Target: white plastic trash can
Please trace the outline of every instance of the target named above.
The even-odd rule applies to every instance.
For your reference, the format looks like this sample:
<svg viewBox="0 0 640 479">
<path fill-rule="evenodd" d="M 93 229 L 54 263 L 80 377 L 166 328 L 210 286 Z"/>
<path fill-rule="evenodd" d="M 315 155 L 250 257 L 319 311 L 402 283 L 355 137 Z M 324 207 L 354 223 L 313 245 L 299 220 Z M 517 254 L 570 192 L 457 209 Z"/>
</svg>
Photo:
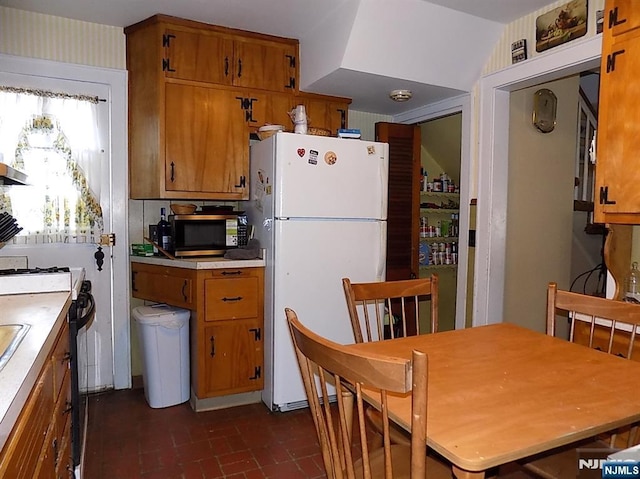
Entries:
<svg viewBox="0 0 640 479">
<path fill-rule="evenodd" d="M 150 306 L 141 306 L 133 309 L 133 316 L 136 322 L 142 357 L 144 392 L 148 405 L 153 408 L 163 408 L 183 403 L 189 400 L 189 325 L 190 311 L 162 304 Z"/>
</svg>

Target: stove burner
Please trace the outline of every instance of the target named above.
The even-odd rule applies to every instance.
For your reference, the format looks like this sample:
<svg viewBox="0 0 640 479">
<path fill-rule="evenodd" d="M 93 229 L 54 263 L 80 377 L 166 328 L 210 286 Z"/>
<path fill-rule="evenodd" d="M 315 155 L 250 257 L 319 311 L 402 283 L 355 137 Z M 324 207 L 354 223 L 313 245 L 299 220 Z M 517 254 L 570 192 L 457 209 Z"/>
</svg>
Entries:
<svg viewBox="0 0 640 479">
<path fill-rule="evenodd" d="M 0 276 L 6 275 L 27 274 L 42 274 L 53 273 L 70 272 L 70 267 L 53 267 L 41 268 L 28 268 L 0 269 Z"/>
</svg>

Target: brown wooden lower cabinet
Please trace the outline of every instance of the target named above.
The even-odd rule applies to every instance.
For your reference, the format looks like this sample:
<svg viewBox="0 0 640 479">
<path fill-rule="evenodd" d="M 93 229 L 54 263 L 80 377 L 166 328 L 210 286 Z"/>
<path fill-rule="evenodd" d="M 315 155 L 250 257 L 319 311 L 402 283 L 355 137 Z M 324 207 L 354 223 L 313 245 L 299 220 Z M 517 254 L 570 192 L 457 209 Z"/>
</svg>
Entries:
<svg viewBox="0 0 640 479">
<path fill-rule="evenodd" d="M 69 346 L 69 331 L 67 322 L 57 336 L 57 340 L 19 417 L 0 455 L 0 479 L 61 479 L 73 477 L 70 443 L 71 439 L 70 418 L 71 390 L 68 362 Z"/>
<path fill-rule="evenodd" d="M 164 303 L 191 310 L 190 333 L 191 382 L 192 390 L 199 399 L 263 390 L 264 298 L 264 268 L 233 268 L 197 270 L 132 262 L 131 266 L 132 274 L 132 291 L 135 298 Z M 186 296 L 182 291 L 190 291 Z"/>
</svg>

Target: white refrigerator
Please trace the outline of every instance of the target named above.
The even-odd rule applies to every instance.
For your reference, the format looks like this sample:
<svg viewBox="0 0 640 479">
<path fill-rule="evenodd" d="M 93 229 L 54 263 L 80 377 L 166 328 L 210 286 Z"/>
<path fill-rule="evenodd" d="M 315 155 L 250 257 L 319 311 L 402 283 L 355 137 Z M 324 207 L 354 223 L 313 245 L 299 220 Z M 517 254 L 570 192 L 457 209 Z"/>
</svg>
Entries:
<svg viewBox="0 0 640 479">
<path fill-rule="evenodd" d="M 376 142 L 287 133 L 279 133 L 251 146 L 250 198 L 247 214 L 255 236 L 266 251 L 265 290 L 265 361 L 263 401 L 271 410 L 286 411 L 308 406 L 284 311 L 286 307 L 294 309 L 303 324 L 320 335 L 342 344 L 354 343 L 341 279 L 348 276 L 353 282 L 379 281 L 385 278 L 388 165 L 388 144 Z"/>
</svg>

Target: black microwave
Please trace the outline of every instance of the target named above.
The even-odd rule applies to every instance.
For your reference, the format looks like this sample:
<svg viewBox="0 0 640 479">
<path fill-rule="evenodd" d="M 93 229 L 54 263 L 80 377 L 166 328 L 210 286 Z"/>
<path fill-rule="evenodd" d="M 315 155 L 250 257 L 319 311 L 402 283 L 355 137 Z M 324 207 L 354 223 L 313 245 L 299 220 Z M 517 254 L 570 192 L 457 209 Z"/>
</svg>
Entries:
<svg viewBox="0 0 640 479">
<path fill-rule="evenodd" d="M 169 215 L 169 221 L 171 225 L 174 257 L 223 256 L 227 250 L 247 245 L 248 233 L 247 216 L 243 213 L 229 213 L 227 214 L 205 214 Z"/>
</svg>

